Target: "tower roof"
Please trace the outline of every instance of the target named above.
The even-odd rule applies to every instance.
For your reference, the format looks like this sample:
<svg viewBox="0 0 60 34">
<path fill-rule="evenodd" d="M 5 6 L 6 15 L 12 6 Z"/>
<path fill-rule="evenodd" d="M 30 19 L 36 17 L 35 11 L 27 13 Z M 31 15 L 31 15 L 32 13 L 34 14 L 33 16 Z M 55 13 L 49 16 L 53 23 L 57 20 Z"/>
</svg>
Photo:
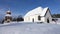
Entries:
<svg viewBox="0 0 60 34">
<path fill-rule="evenodd" d="M 11 11 L 9 10 L 5 13 L 10 14 L 11 14 Z"/>
<path fill-rule="evenodd" d="M 9 9 L 7 12 L 11 12 Z"/>
</svg>

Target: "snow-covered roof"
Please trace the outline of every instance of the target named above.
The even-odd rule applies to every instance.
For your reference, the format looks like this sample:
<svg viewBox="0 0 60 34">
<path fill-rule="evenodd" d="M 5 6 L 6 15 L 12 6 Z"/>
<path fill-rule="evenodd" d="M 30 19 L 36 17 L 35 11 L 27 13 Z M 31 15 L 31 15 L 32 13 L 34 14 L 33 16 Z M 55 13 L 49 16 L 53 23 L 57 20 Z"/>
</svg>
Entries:
<svg viewBox="0 0 60 34">
<path fill-rule="evenodd" d="M 7 12 L 11 12 L 9 9 Z"/>
<path fill-rule="evenodd" d="M 39 7 L 36 8 L 28 12 L 24 17 L 26 17 L 32 15 L 39 14 L 40 16 L 44 16 L 48 8 L 48 7 L 45 8 Z"/>
<path fill-rule="evenodd" d="M 10 14 L 6 14 L 5 16 L 12 16 Z"/>
</svg>

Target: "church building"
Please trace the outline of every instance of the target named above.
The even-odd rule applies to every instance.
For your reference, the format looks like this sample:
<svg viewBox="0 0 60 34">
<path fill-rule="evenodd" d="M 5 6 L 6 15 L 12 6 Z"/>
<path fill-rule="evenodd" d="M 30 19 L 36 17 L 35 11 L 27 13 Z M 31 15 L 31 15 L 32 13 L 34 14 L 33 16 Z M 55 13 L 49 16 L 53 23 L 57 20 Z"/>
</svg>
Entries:
<svg viewBox="0 0 60 34">
<path fill-rule="evenodd" d="M 41 23 L 39 22 L 47 23 L 51 23 L 52 21 L 52 16 L 51 15 L 50 10 L 47 6 L 46 8 L 39 7 L 36 8 L 28 12 L 24 17 L 24 22 L 37 22 Z"/>
</svg>

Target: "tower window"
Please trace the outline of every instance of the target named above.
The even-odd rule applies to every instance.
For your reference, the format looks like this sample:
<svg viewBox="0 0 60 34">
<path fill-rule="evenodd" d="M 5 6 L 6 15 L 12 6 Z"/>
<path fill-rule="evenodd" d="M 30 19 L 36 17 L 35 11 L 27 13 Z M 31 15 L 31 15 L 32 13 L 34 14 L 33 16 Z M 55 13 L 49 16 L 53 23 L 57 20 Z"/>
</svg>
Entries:
<svg viewBox="0 0 60 34">
<path fill-rule="evenodd" d="M 38 16 L 38 20 L 41 20 L 41 16 Z"/>
</svg>

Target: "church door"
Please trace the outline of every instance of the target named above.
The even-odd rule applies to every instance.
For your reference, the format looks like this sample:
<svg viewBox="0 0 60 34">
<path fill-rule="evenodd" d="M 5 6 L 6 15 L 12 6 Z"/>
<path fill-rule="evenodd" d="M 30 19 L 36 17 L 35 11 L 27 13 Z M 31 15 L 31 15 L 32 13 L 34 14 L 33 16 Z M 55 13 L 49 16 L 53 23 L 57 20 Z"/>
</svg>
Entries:
<svg viewBox="0 0 60 34">
<path fill-rule="evenodd" d="M 34 23 L 34 18 L 32 20 Z"/>
<path fill-rule="evenodd" d="M 49 23 L 49 19 L 47 19 L 47 23 Z"/>
</svg>

